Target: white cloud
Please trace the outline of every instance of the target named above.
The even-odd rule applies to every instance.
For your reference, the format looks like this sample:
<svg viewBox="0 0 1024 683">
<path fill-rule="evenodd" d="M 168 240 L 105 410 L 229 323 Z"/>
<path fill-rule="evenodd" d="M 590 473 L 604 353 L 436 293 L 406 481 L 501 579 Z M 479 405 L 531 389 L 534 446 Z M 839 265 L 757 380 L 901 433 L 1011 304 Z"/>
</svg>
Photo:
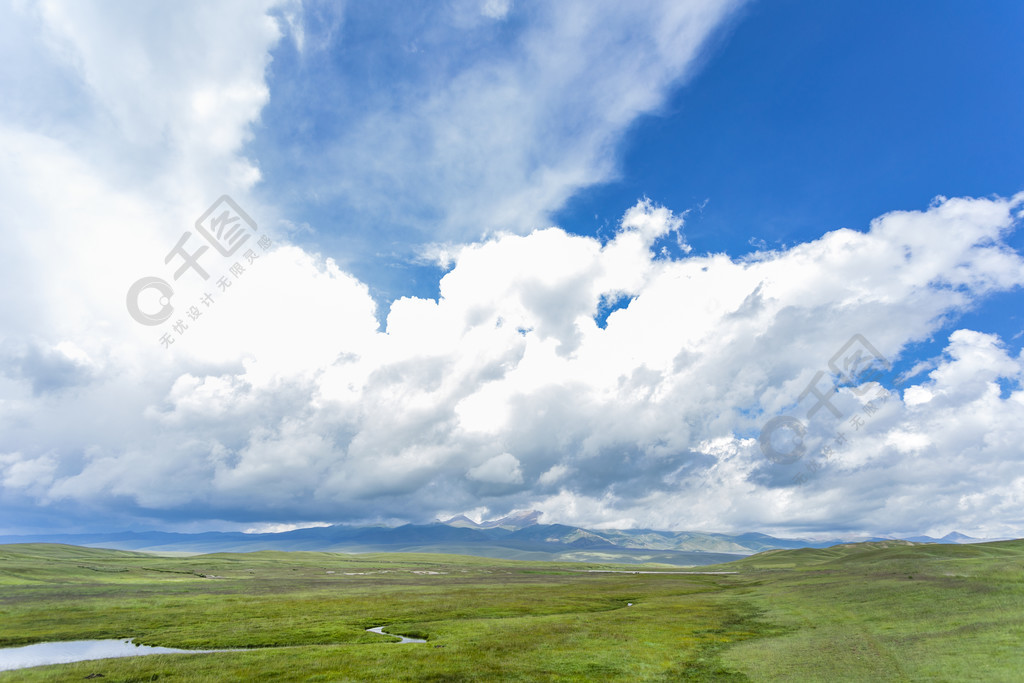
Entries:
<svg viewBox="0 0 1024 683">
<path fill-rule="evenodd" d="M 1014 534 L 1019 527 L 1022 363 L 989 334 L 954 331 L 945 352 L 881 409 L 835 460 L 799 489 L 759 454 L 756 435 L 767 417 L 801 408 L 798 395 L 843 343 L 858 332 L 892 360 L 985 296 L 1024 283 L 1024 260 L 1004 242 L 1024 197 L 940 200 L 926 210 L 886 213 L 865 232 L 838 230 L 806 243 L 737 260 L 687 252 L 681 217 L 643 200 L 627 210 L 619 230 L 607 241 L 536 227 L 577 188 L 613 176 L 615 143 L 637 115 L 654 110 L 691 67 L 700 45 L 733 5 L 665 3 L 640 14 L 623 5 L 545 4 L 525 18 L 519 53 L 485 55 L 459 71 L 441 68 L 438 87 L 412 91 L 402 108 L 373 101 L 328 150 L 354 170 L 325 176 L 361 215 L 378 215 L 382 203 L 415 229 L 436 225 L 434 256 L 450 264 L 436 299 L 404 298 L 392 303 L 382 329 L 369 287 L 332 260 L 290 244 L 273 232 L 277 210 L 249 192 L 259 172 L 244 150 L 269 95 L 265 69 L 285 26 L 309 28 L 310 6 L 285 5 L 281 23 L 268 18 L 269 4 L 141 6 L 108 18 L 97 4 L 48 2 L 5 10 L 19 37 L 3 48 L 27 58 L 41 79 L 80 106 L 36 121 L 24 109 L 0 104 L 0 196 L 4 228 L 0 402 L 0 482 L 8 510 L 49 508 L 121 515 L 127 509 L 162 520 L 234 520 L 247 526 L 379 517 L 428 521 L 444 511 L 540 508 L 553 520 L 599 525 L 630 524 L 655 527 L 908 530 L 955 525 L 963 532 Z M 170 350 L 125 314 L 125 288 L 143 274 L 170 276 L 163 257 L 206 206 L 223 192 L 233 193 L 275 242 Z M 473 4 L 477 20 L 455 28 L 482 32 L 481 12 L 510 17 L 526 8 Z M 674 235 L 686 257 L 675 260 L 651 253 L 656 242 Z M 177 301 L 193 301 L 207 283 L 182 279 Z M 808 443 L 821 446 L 833 422 L 811 424 Z M 848 415 L 860 401 L 846 388 L 834 400 Z M 598 326 L 594 318 L 609 301 L 629 301 Z M 622 26 L 648 38 L 620 45 L 615 36 Z M 311 54 L 313 36 L 302 33 L 303 54 Z"/>
<path fill-rule="evenodd" d="M 586 2 L 533 3 L 522 6 L 489 0 L 450 3 L 452 27 L 444 14 L 407 7 L 417 20 L 388 26 L 394 36 L 387 61 L 363 64 L 357 54 L 347 55 L 354 65 L 351 73 L 331 71 L 329 83 L 305 68 L 282 74 L 297 97 L 314 93 L 322 108 L 312 115 L 329 120 L 339 135 L 331 144 L 306 143 L 288 133 L 284 143 L 304 153 L 289 156 L 288 191 L 330 205 L 334 215 L 343 215 L 348 233 L 371 229 L 373 244 L 414 233 L 417 242 L 435 240 L 468 241 L 494 231 L 524 232 L 549 224 L 551 215 L 578 189 L 616 177 L 616 145 L 636 117 L 657 111 L 676 85 L 688 78 L 706 40 L 742 3 L 731 0 L 644 3 Z M 359 78 L 365 72 L 393 79 L 400 86 L 383 93 Z M 514 14 L 518 22 L 493 21 Z"/>
<path fill-rule="evenodd" d="M 512 5 L 512 0 L 484 0 L 480 11 L 485 16 L 494 19 L 503 19 L 508 13 Z"/>
<path fill-rule="evenodd" d="M 523 482 L 523 478 L 519 460 L 510 453 L 502 453 L 491 458 L 477 466 L 467 471 L 467 478 L 487 483 L 504 484 L 519 484 Z"/>
<path fill-rule="evenodd" d="M 112 10 L 102 3 L 47 0 L 37 5 L 49 42 L 88 87 L 97 116 L 110 116 L 120 138 L 135 150 L 157 154 L 173 152 L 189 164 L 236 162 L 230 158 L 250 134 L 249 127 L 269 97 L 263 73 L 270 60 L 266 49 L 281 37 L 277 22 L 264 13 L 273 3 L 226 2 L 213 5 L 193 1 L 173 4 L 135 3 Z"/>
<path fill-rule="evenodd" d="M 326 522 L 302 522 L 292 524 L 272 523 L 258 524 L 244 530 L 244 533 L 256 534 L 273 533 L 280 533 L 299 529 L 314 528 L 321 528 L 331 526 L 331 524 Z"/>
<path fill-rule="evenodd" d="M 551 228 L 523 236 L 505 235 L 461 249 L 436 301 L 407 298 L 394 303 L 385 330 L 378 330 L 368 289 L 330 264 L 288 246 L 272 253 L 262 273 L 289 297 L 278 298 L 257 279 L 207 329 L 210 334 L 171 354 L 144 392 L 124 385 L 90 385 L 57 406 L 58 413 L 128 400 L 114 432 L 75 427 L 39 454 L 28 452 L 39 422 L 13 434 L 15 447 L 29 459 L 46 456 L 56 467 L 40 470 L 30 490 L 25 467 L 6 476 L 42 501 L 128 500 L 147 508 L 216 510 L 218 517 L 259 514 L 300 519 L 366 517 L 368 504 L 398 518 L 429 519 L 451 509 L 536 507 L 564 522 L 680 527 L 824 529 L 842 519 L 850 528 L 873 531 L 937 524 L 932 496 L 956 497 L 944 510 L 964 530 L 1006 530 L 981 519 L 981 505 L 1000 505 L 999 482 L 979 468 L 984 464 L 1008 482 L 1023 404 L 1019 391 L 1001 398 L 998 377 L 1019 381 L 1021 365 L 990 336 L 964 330 L 952 334 L 945 360 L 880 411 L 837 460 L 799 489 L 760 455 L 754 436 L 767 417 L 793 408 L 803 387 L 855 331 L 894 359 L 908 343 L 931 335 L 946 316 L 989 292 L 1023 279 L 1022 260 L 998 241 L 1019 199 L 953 199 L 922 212 L 887 214 L 866 233 L 840 231 L 790 249 L 736 262 L 724 256 L 690 256 L 674 261 L 654 257 L 652 241 L 682 226 L 670 212 L 643 202 L 627 212 L 628 225 L 606 244 Z M 611 291 L 634 297 L 602 330 L 593 322 L 600 300 Z M 903 257 L 889 258 L 923 229 L 932 236 Z M 847 388 L 834 399 L 848 414 L 859 402 Z M 812 424 L 811 443 L 819 444 L 830 423 Z M 231 349 L 246 350 L 242 366 L 226 365 Z M 951 262 L 962 265 L 958 288 L 949 288 Z M 95 444 L 84 460 L 74 455 L 75 441 Z M 29 417 L 36 399 L 21 397 Z"/>
<path fill-rule="evenodd" d="M 555 465 L 539 476 L 538 483 L 542 485 L 552 485 L 557 483 L 563 479 L 571 471 L 565 465 Z"/>
<path fill-rule="evenodd" d="M 48 455 L 44 455 L 34 458 L 26 458 L 19 453 L 0 454 L 0 470 L 3 474 L 2 481 L 4 488 L 24 491 L 32 495 L 44 496 L 48 488 L 52 483 L 57 469 L 57 464 L 54 458 Z"/>
</svg>

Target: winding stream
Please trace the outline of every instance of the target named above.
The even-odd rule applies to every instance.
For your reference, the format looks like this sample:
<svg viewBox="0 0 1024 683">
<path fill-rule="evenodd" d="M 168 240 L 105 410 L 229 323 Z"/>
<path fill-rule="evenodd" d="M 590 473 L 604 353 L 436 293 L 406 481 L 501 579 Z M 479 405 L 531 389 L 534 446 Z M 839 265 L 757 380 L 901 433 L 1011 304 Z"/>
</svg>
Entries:
<svg viewBox="0 0 1024 683">
<path fill-rule="evenodd" d="M 367 629 L 367 631 L 392 637 L 397 637 L 401 639 L 397 644 L 414 643 L 424 643 L 428 642 L 424 639 L 411 638 L 403 636 L 383 632 L 383 626 Z"/>
</svg>

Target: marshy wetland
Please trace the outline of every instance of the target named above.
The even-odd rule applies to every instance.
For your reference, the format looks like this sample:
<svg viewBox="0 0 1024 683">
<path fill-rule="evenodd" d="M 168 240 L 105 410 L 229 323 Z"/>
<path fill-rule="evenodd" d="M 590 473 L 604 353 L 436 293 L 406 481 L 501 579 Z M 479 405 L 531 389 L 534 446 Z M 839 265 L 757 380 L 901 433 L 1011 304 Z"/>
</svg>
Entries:
<svg viewBox="0 0 1024 683">
<path fill-rule="evenodd" d="M 662 566 L 653 574 L 580 571 L 628 566 L 510 561 L 447 555 L 360 555 L 266 552 L 173 557 L 55 545 L 0 545 L 0 648 L 58 641 L 127 639 L 143 645 L 189 650 L 231 650 L 95 660 L 0 672 L 0 681 L 58 681 L 102 676 L 105 681 L 325 680 L 544 681 L 635 680 L 1017 680 L 1024 663 L 1024 541 L 964 546 L 865 544 L 818 550 L 774 551 L 710 569 L 736 574 L 687 574 Z M 398 644 L 398 636 L 427 642 Z M 380 626 L 388 635 L 366 631 Z"/>
</svg>

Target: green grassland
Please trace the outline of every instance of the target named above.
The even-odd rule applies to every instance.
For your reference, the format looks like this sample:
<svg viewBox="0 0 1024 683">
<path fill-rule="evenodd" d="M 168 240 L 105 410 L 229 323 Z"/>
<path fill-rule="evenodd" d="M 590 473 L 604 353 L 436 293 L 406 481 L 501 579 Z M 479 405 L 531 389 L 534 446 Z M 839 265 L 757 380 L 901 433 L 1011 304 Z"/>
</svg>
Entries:
<svg viewBox="0 0 1024 683">
<path fill-rule="evenodd" d="M 0 673 L 0 681 L 64 681 L 101 673 L 106 681 L 294 680 L 299 681 L 543 681 L 547 680 L 654 681 L 830 681 L 1021 680 L 1024 665 L 1024 540 L 965 546 L 916 545 L 894 542 L 763 553 L 725 566 L 696 568 L 737 572 L 729 574 L 644 573 L 635 565 L 620 567 L 629 573 L 592 573 L 585 570 L 617 568 L 611 565 L 513 561 L 446 555 L 265 552 L 172 557 L 55 545 L 0 545 L 0 648 L 54 640 L 129 638 L 144 644 L 193 649 L 244 648 L 235 652 L 160 655 L 60 665 Z M 383 625 L 389 632 L 428 639 L 426 644 L 400 644 L 364 629 Z"/>
</svg>

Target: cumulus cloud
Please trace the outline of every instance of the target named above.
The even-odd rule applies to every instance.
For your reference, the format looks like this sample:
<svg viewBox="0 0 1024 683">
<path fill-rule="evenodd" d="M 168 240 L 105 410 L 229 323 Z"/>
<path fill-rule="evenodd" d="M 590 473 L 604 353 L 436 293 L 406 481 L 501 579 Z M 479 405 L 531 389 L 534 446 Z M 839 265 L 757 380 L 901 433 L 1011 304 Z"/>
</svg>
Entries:
<svg viewBox="0 0 1024 683">
<path fill-rule="evenodd" d="M 8 5 L 1 30 L 18 36 L 2 48 L 29 59 L 38 78 L 77 106 L 37 117 L 43 95 L 30 89 L 19 106 L 0 103 L 0 198 L 5 206 L 0 354 L 0 507 L 6 520 L 47 510 L 100 524 L 106 519 L 261 526 L 364 519 L 424 521 L 463 510 L 476 516 L 532 507 L 566 523 L 712 529 L 916 531 L 1014 532 L 1020 493 L 1021 360 L 984 331 L 954 330 L 942 355 L 919 367 L 845 444 L 801 484 L 761 455 L 756 436 L 768 417 L 808 411 L 800 393 L 813 381 L 829 386 L 828 360 L 856 333 L 892 362 L 991 294 L 1024 282 L 1024 260 L 1006 241 L 1024 197 L 940 199 L 926 209 L 888 212 L 860 231 L 842 229 L 793 247 L 735 258 L 688 249 L 683 218 L 646 200 L 627 208 L 614 235 L 601 240 L 538 224 L 576 188 L 612 176 L 616 137 L 640 114 L 656 108 L 733 5 L 666 3 L 640 15 L 617 5 L 483 3 L 470 6 L 473 21 L 447 15 L 455 31 L 489 31 L 521 19 L 520 53 L 482 53 L 463 70 L 437 63 L 437 88 L 410 89 L 402 108 L 371 100 L 325 151 L 324 183 L 363 217 L 383 201 L 449 264 L 436 298 L 404 297 L 379 310 L 369 286 L 336 261 L 290 243 L 275 231 L 279 210 L 253 192 L 259 171 L 257 121 L 267 110 L 270 55 L 289 30 L 308 57 L 343 22 L 324 19 L 316 36 L 308 30 L 317 5 L 232 3 L 137 7 L 109 20 L 93 2 Z M 175 281 L 164 257 L 210 202 L 226 191 L 241 202 L 271 241 L 225 291 L 191 274 Z M 146 274 L 174 280 L 176 302 L 186 304 L 212 289 L 214 304 L 167 348 L 124 310 L 127 285 Z M 808 420 L 806 468 L 841 425 L 834 415 Z M 846 421 L 864 406 L 856 387 L 843 387 L 833 400 Z M 660 253 L 666 238 L 679 244 L 679 259 Z M 644 40 L 616 41 L 622 29 Z"/>
<path fill-rule="evenodd" d="M 263 270 L 295 296 L 276 300 L 253 281 L 254 299 L 272 303 L 259 315 L 225 310 L 225 321 L 246 327 L 230 341 L 250 359 L 240 366 L 203 374 L 205 337 L 168 366 L 160 395 L 152 393 L 121 414 L 117 436 L 85 431 L 69 440 L 94 444 L 84 456 L 55 444 L 33 454 L 26 429 L 2 464 L 6 484 L 54 505 L 112 499 L 176 515 L 186 508 L 212 517 L 245 520 L 366 518 L 368 507 L 389 518 L 428 519 L 453 509 L 536 507 L 564 522 L 682 527 L 824 530 L 841 522 L 852 530 L 912 530 L 935 521 L 934 495 L 949 499 L 948 522 L 993 533 L 1006 529 L 986 525 L 981 510 L 1012 499 L 1022 392 L 1001 395 L 998 379 L 1020 382 L 1021 364 L 987 334 L 958 330 L 931 374 L 898 392 L 844 451 L 801 487 L 757 450 L 756 432 L 769 416 L 800 407 L 800 392 L 851 335 L 859 332 L 891 360 L 978 298 L 1024 280 L 1024 260 L 1002 242 L 1021 199 L 947 199 L 923 211 L 895 212 L 878 218 L 867 232 L 840 230 L 794 248 L 736 260 L 721 254 L 660 259 L 651 245 L 682 224 L 672 212 L 644 201 L 627 211 L 618 233 L 606 243 L 551 228 L 524 235 L 502 235 L 461 248 L 436 300 L 407 298 L 394 303 L 384 329 L 377 329 L 368 290 L 333 266 L 289 247 Z M 63 409 L 80 410 L 128 388 L 95 387 Z M 632 302 L 596 325 L 599 303 L 611 293 L 626 293 Z M 849 415 L 862 400 L 851 388 L 841 389 L 834 401 Z M 833 424 L 817 420 L 807 442 L 819 445 Z M 283 333 L 275 316 L 296 309 Z M 335 316 L 319 315 L 325 305 L 334 306 Z"/>
</svg>

